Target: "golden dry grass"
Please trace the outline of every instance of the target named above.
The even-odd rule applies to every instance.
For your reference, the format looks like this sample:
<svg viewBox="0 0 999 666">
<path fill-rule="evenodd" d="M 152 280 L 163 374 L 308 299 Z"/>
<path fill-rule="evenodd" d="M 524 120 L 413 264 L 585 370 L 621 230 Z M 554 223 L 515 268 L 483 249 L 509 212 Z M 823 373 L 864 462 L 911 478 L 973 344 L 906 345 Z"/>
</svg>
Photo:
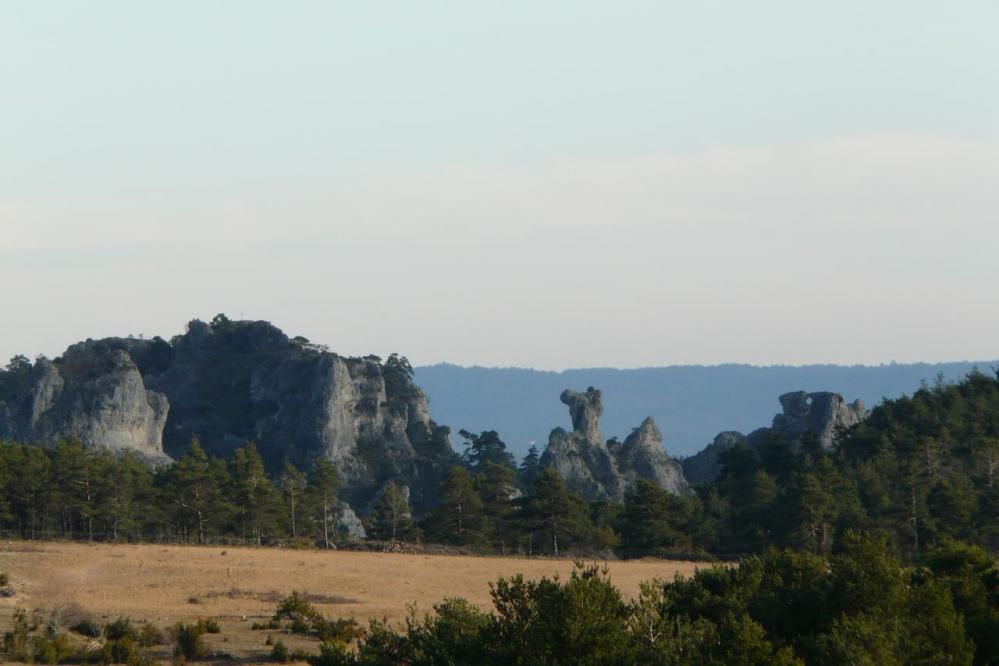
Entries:
<svg viewBox="0 0 999 666">
<path fill-rule="evenodd" d="M 218 617 L 224 634 L 210 637 L 213 646 L 241 657 L 261 656 L 270 649 L 263 646 L 267 632 L 249 630 L 252 623 L 271 617 L 277 598 L 298 590 L 331 598 L 315 605 L 329 617 L 354 617 L 363 622 L 372 617 L 401 620 L 412 603 L 421 614 L 443 598 L 461 596 L 486 609 L 491 608 L 488 583 L 500 577 L 522 573 L 529 578 L 569 574 L 574 564 L 568 560 L 381 553 L 260 548 L 17 542 L 0 545 L 0 571 L 7 571 L 17 591 L 16 598 L 0 600 L 0 623 L 6 625 L 14 605 L 44 614 L 55 606 L 77 605 L 101 619 L 123 615 L 165 628 L 179 621 Z M 692 574 L 697 563 L 654 560 L 607 563 L 612 581 L 629 597 L 637 594 L 640 582 L 656 578 L 672 578 L 675 573 Z M 306 645 L 282 636 L 291 649 Z"/>
</svg>

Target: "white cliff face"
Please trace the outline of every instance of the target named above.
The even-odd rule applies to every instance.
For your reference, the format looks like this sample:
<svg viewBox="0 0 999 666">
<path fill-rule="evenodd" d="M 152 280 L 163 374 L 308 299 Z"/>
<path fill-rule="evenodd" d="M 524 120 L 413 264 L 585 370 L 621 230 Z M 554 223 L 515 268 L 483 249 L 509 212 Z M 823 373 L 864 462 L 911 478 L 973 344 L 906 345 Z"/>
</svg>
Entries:
<svg viewBox="0 0 999 666">
<path fill-rule="evenodd" d="M 691 492 L 678 461 L 670 458 L 663 447 L 662 436 L 652 419 L 648 418 L 621 444 L 608 445 L 604 442 L 599 426 L 599 419 L 603 412 L 601 391 L 591 388 L 583 393 L 567 390 L 561 396 L 561 401 L 569 407 L 574 429 L 570 434 L 559 427 L 551 433 L 548 444 L 541 458 L 541 465 L 556 470 L 568 487 L 590 499 L 609 499 L 622 502 L 625 493 L 639 478 L 646 479 L 675 494 L 687 494 Z"/>
<path fill-rule="evenodd" d="M 1 429 L 11 438 L 51 446 L 63 439 L 76 438 L 89 448 L 102 448 L 117 452 L 131 451 L 153 461 L 166 461 L 162 446 L 162 436 L 169 409 L 167 398 L 159 393 L 147 390 L 139 370 L 125 351 L 108 349 L 92 343 L 82 343 L 70 348 L 62 358 L 55 362 L 42 359 L 36 362 L 27 385 L 20 392 Z"/>
</svg>

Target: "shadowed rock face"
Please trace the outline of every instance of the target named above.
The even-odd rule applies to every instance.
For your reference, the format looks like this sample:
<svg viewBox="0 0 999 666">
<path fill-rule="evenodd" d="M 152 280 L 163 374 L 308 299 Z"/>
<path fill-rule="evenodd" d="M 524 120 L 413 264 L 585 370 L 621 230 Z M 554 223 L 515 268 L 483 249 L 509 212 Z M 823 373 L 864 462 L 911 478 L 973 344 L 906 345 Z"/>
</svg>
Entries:
<svg viewBox="0 0 999 666">
<path fill-rule="evenodd" d="M 102 448 L 117 452 L 131 451 L 152 462 L 163 462 L 167 460 L 162 448 L 162 435 L 169 411 L 169 402 L 163 394 L 147 389 L 138 368 L 127 352 L 93 341 L 73 345 L 56 362 L 41 358 L 35 362 L 28 379 L 10 404 L 0 404 L 0 437 L 48 446 L 68 438 L 79 439 L 88 448 Z"/>
<path fill-rule="evenodd" d="M 836 428 L 849 427 L 858 423 L 865 419 L 868 413 L 862 401 L 858 400 L 848 404 L 840 394 L 829 392 L 810 393 L 803 391 L 785 393 L 779 399 L 783 413 L 775 416 L 771 430 L 779 432 L 792 442 L 798 441 L 807 432 L 813 432 L 818 438 L 824 448 L 829 449 L 833 446 Z"/>
<path fill-rule="evenodd" d="M 590 499 L 609 499 L 622 502 L 626 490 L 639 478 L 647 479 L 676 494 L 685 494 L 690 492 L 678 462 L 668 456 L 663 446 L 662 436 L 652 419 L 648 418 L 621 444 L 604 442 L 599 426 L 599 419 L 603 412 L 601 392 L 591 387 L 581 394 L 570 390 L 563 391 L 560 400 L 569 407 L 574 432 L 567 432 L 560 427 L 553 430 L 541 459 L 541 465 L 557 471 L 568 487 Z"/>
<path fill-rule="evenodd" d="M 739 444 L 747 444 L 747 436 L 735 431 L 725 431 L 717 435 L 712 443 L 695 455 L 683 460 L 682 465 L 685 477 L 691 484 L 710 483 L 717 479 L 720 472 L 720 466 L 719 457 L 726 451 Z"/>
<path fill-rule="evenodd" d="M 602 439 L 599 427 L 599 420 L 603 413 L 602 400 L 602 392 L 590 386 L 585 393 L 579 393 L 567 389 L 560 395 L 560 400 L 569 407 L 574 433 L 584 436 L 587 440 L 598 441 Z"/>
<path fill-rule="evenodd" d="M 811 432 L 817 437 L 822 447 L 828 450 L 834 446 L 837 429 L 850 427 L 864 420 L 869 413 L 861 400 L 848 403 L 838 393 L 797 391 L 781 395 L 779 399 L 783 412 L 774 416 L 771 427 L 757 429 L 747 436 L 731 431 L 718 434 L 713 443 L 697 454 L 684 460 L 683 467 L 686 477 L 693 483 L 706 483 L 714 481 L 721 472 L 719 458 L 722 453 L 740 443 L 759 448 L 771 434 L 781 435 L 792 447 L 799 448 L 803 436 Z"/>
<path fill-rule="evenodd" d="M 0 436 L 48 445 L 65 436 L 78 436 L 86 445 L 138 452 L 161 459 L 183 456 L 195 434 L 209 453 L 225 457 L 248 442 L 254 441 L 272 472 L 288 461 L 306 470 L 321 455 L 336 463 L 343 481 L 345 496 L 353 507 L 362 507 L 388 478 L 410 487 L 414 506 L 420 510 L 432 503 L 441 475 L 456 459 L 447 438 L 448 430 L 431 421 L 427 398 L 403 369 L 373 358 L 345 358 L 299 339 L 292 340 L 268 322 L 215 322 L 210 325 L 195 319 L 184 334 L 169 341 L 112 338 L 78 344 L 54 361 L 39 361 L 13 403 L 0 406 Z"/>
</svg>

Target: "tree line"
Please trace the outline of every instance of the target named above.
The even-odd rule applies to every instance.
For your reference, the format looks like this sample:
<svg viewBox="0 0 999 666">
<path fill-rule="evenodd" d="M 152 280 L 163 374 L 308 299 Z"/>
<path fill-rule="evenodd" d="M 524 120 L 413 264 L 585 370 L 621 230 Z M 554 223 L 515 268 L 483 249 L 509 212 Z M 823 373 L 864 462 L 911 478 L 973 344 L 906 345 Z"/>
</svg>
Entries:
<svg viewBox="0 0 999 666">
<path fill-rule="evenodd" d="M 880 535 L 901 557 L 914 562 L 923 550 L 947 539 L 960 539 L 999 553 L 999 379 L 974 372 L 959 383 L 940 382 L 876 407 L 866 421 L 838 434 L 836 447 L 826 451 L 812 432 L 793 443 L 772 432 L 758 448 L 738 445 L 721 455 L 721 476 L 689 497 L 673 496 L 650 482 L 638 481 L 620 504 L 604 501 L 590 502 L 569 490 L 554 471 L 541 468 L 535 447 L 518 466 L 497 432 L 460 433 L 465 450 L 460 463 L 447 471 L 438 490 L 436 508 L 415 516 L 403 488 L 387 481 L 364 520 L 370 538 L 440 543 L 482 552 L 537 554 L 615 552 L 620 556 L 739 556 L 781 546 L 827 555 L 848 529 Z M 226 460 L 207 455 L 195 437 L 188 452 L 172 464 L 152 469 L 132 454 L 117 455 L 67 440 L 50 450 L 14 444 L 0 445 L 0 527 L 26 538 L 57 537 L 115 540 L 170 540 L 200 544 L 234 538 L 259 545 L 293 538 L 328 546 L 342 538 L 340 480 L 334 465 L 321 457 L 307 473 L 289 465 L 270 475 L 254 444 L 247 444 Z"/>
</svg>

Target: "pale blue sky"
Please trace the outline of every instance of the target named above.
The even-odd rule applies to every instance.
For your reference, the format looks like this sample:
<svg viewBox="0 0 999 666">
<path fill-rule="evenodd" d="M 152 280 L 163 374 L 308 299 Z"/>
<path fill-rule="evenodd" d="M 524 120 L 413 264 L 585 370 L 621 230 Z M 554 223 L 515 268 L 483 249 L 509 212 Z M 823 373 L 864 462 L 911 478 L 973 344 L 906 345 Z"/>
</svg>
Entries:
<svg viewBox="0 0 999 666">
<path fill-rule="evenodd" d="M 186 319 L 223 312 L 268 320 L 346 353 L 402 351 L 416 361 L 561 367 L 738 361 L 764 363 L 925 361 L 995 357 L 999 338 L 999 193 L 999 4 L 992 2 L 418 2 L 240 2 L 3 2 L 0 6 L 0 269 L 6 317 L 0 353 L 56 354 L 77 338 L 114 334 L 180 332 Z"/>
</svg>

